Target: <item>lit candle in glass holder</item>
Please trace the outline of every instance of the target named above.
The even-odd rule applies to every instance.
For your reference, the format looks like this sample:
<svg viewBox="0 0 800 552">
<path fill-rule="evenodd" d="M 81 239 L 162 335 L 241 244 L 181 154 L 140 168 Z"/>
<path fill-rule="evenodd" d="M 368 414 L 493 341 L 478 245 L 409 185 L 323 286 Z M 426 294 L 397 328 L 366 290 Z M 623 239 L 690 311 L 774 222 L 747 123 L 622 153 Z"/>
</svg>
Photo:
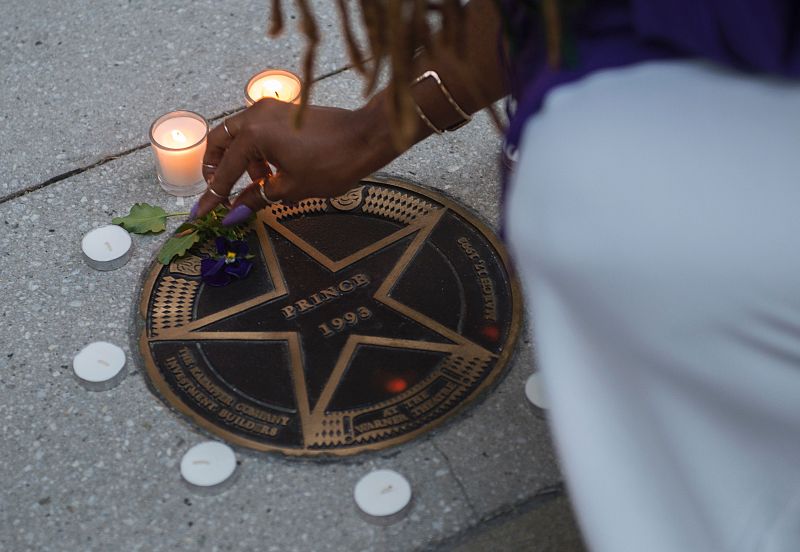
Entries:
<svg viewBox="0 0 800 552">
<path fill-rule="evenodd" d="M 191 111 L 174 111 L 159 117 L 150 127 L 150 141 L 155 156 L 158 179 L 163 189 L 172 195 L 181 196 L 197 195 L 207 187 L 202 174 L 202 162 L 206 147 L 206 142 L 209 128 L 207 121 L 201 116 Z"/>
<path fill-rule="evenodd" d="M 299 77 L 288 71 L 276 69 L 268 69 L 258 73 L 250 78 L 245 88 L 245 99 L 248 106 L 250 106 L 261 99 L 268 97 L 289 103 L 299 103 L 300 99 L 302 86 Z"/>
</svg>

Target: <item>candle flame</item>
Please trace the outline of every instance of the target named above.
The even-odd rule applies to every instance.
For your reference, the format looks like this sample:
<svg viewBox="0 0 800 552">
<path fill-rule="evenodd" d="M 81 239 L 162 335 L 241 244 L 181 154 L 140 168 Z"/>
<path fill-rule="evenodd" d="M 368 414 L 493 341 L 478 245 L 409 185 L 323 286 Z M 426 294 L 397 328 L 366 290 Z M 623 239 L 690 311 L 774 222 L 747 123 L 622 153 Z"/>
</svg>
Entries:
<svg viewBox="0 0 800 552">
<path fill-rule="evenodd" d="M 171 136 L 174 141 L 178 143 L 184 143 L 187 141 L 185 136 L 181 131 L 177 129 L 173 129 L 171 132 Z"/>
<path fill-rule="evenodd" d="M 262 81 L 261 88 L 261 97 L 273 96 L 280 100 L 279 90 L 280 92 L 283 88 L 283 84 L 280 80 L 274 79 L 267 79 Z"/>
</svg>

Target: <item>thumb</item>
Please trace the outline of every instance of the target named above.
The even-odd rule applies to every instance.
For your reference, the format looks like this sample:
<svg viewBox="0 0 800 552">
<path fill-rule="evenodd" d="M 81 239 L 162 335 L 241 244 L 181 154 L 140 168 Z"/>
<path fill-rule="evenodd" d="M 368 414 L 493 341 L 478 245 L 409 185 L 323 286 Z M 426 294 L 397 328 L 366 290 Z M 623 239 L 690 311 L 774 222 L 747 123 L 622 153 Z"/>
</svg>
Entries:
<svg viewBox="0 0 800 552">
<path fill-rule="evenodd" d="M 279 171 L 269 176 L 264 187 L 264 191 L 268 198 L 274 201 L 280 200 L 289 203 L 293 203 L 308 198 L 307 194 L 302 193 L 302 189 L 297 185 L 295 180 L 290 174 L 283 171 Z"/>
<path fill-rule="evenodd" d="M 273 203 L 281 202 L 282 198 L 277 195 L 268 182 L 276 180 L 274 176 L 270 175 L 269 177 L 261 177 L 250 183 L 236 198 L 231 207 L 233 210 L 241 205 L 247 206 L 251 211 L 255 212 L 264 208 Z"/>
</svg>

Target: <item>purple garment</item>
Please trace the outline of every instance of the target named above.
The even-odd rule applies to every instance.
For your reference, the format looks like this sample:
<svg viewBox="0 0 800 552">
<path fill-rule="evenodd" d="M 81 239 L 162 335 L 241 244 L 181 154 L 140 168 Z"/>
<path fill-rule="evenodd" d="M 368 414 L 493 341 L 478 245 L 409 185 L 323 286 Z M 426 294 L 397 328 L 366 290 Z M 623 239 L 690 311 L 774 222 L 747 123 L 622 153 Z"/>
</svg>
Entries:
<svg viewBox="0 0 800 552">
<path fill-rule="evenodd" d="M 576 63 L 571 67 L 556 70 L 548 66 L 541 22 L 524 7 L 529 1 L 504 1 L 507 33 L 522 46 L 513 56 L 513 65 L 510 69 L 513 95 L 518 103 L 512 115 L 506 140 L 508 145 L 517 147 L 526 120 L 540 108 L 547 93 L 556 86 L 579 79 L 597 70 L 623 66 L 647 60 L 689 57 L 704 58 L 743 71 L 773 74 L 788 77 L 800 77 L 800 0 L 586 0 L 586 7 L 565 23 L 565 31 L 574 43 Z"/>
</svg>

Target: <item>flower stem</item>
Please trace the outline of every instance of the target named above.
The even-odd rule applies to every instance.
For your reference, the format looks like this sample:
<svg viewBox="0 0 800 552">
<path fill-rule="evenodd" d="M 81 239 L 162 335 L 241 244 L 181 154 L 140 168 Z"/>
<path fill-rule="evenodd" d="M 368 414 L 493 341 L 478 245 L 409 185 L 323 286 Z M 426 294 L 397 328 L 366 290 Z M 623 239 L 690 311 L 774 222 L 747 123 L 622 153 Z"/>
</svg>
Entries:
<svg viewBox="0 0 800 552">
<path fill-rule="evenodd" d="M 182 212 L 178 213 L 168 213 L 164 216 L 168 217 L 183 216 L 187 216 L 191 213 L 187 212 Z"/>
</svg>

